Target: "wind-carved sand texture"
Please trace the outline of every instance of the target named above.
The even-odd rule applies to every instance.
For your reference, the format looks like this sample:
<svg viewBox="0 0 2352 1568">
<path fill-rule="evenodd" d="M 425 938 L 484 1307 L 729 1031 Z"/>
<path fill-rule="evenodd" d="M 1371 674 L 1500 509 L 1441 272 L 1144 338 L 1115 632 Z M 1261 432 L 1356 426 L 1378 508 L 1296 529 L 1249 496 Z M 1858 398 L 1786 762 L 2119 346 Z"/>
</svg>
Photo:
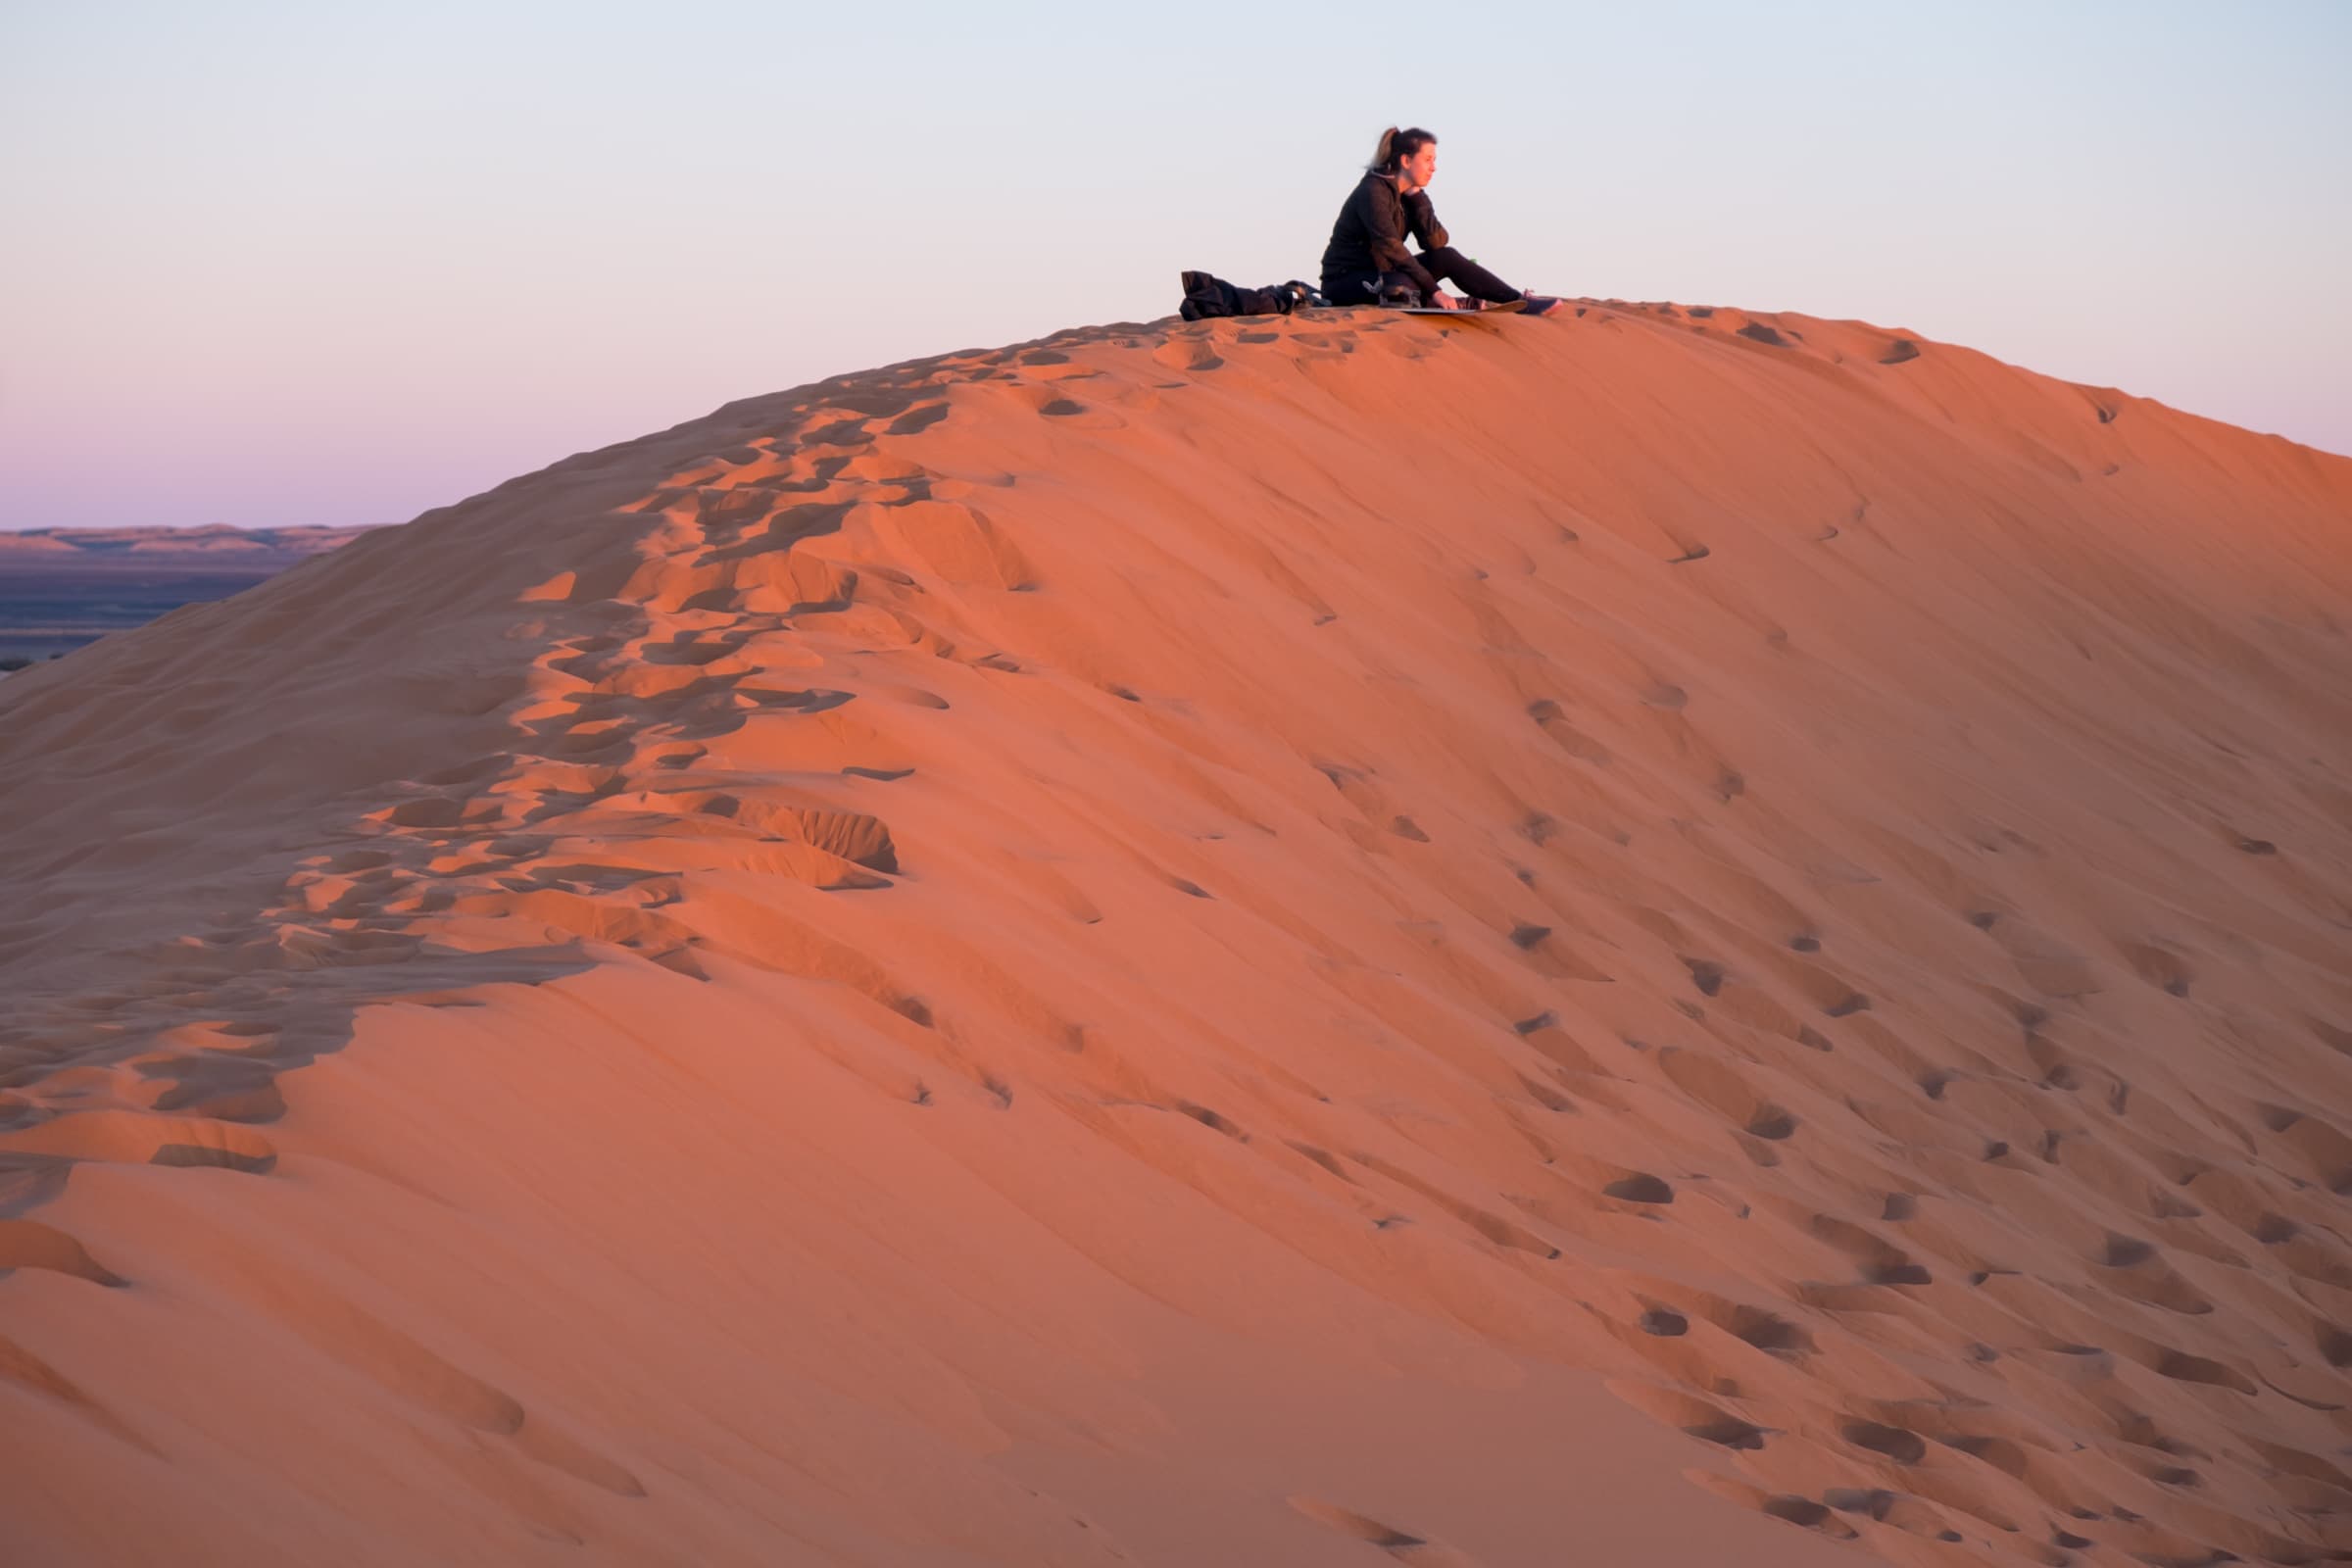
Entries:
<svg viewBox="0 0 2352 1568">
<path fill-rule="evenodd" d="M 1 685 L 0 1556 L 44 1562 L 1062 1564 L 2313 1563 L 2352 1554 L 2352 462 L 1854 322 L 1595 302 L 1501 325 L 1350 316 L 1092 328 L 820 382 L 559 465 Z"/>
</svg>

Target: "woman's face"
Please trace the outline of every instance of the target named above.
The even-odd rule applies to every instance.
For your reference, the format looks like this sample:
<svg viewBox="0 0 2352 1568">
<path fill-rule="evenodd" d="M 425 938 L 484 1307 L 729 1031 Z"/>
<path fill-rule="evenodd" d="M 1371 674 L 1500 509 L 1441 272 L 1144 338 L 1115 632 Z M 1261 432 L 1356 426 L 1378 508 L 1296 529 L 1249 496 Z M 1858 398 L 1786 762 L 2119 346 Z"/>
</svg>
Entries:
<svg viewBox="0 0 2352 1568">
<path fill-rule="evenodd" d="M 1433 141 L 1424 144 L 1415 152 L 1401 162 L 1400 168 L 1407 179 L 1416 187 L 1426 187 L 1432 183 L 1437 160 L 1437 144 Z"/>
</svg>

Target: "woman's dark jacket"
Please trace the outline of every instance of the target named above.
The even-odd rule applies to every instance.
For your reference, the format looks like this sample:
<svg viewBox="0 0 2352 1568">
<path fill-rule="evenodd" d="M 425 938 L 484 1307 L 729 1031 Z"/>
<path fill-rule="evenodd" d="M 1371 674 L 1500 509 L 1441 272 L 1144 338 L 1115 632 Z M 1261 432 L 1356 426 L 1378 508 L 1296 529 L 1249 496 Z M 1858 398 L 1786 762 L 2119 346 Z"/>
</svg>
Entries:
<svg viewBox="0 0 2352 1568">
<path fill-rule="evenodd" d="M 1438 293 L 1438 281 L 1415 258 L 1403 243 L 1408 234 L 1426 251 L 1447 244 L 1447 233 L 1436 219 L 1426 191 L 1402 197 L 1395 178 L 1368 172 L 1342 208 L 1320 266 L 1326 294 L 1336 280 L 1377 273 L 1401 272 L 1428 298 Z"/>
</svg>

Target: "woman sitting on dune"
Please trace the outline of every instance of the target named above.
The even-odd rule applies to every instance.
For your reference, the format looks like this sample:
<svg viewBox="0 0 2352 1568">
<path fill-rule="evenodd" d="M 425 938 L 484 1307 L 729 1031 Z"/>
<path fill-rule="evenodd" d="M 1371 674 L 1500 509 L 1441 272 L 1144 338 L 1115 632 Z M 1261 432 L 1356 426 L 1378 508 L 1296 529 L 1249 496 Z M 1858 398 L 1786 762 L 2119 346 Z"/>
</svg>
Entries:
<svg viewBox="0 0 2352 1568">
<path fill-rule="evenodd" d="M 1391 127 L 1380 137 L 1374 161 L 1343 207 L 1321 264 L 1321 293 L 1335 306 L 1369 305 L 1397 296 L 1405 285 L 1417 291 L 1421 304 L 1444 309 L 1472 308 L 1441 292 L 1440 280 L 1453 282 L 1475 301 L 1497 304 L 1525 301 L 1525 314 L 1544 314 L 1559 302 L 1523 294 L 1452 248 L 1426 192 L 1435 172 L 1437 138 L 1428 129 Z M 1407 233 L 1422 246 L 1418 257 L 1404 246 Z"/>
</svg>

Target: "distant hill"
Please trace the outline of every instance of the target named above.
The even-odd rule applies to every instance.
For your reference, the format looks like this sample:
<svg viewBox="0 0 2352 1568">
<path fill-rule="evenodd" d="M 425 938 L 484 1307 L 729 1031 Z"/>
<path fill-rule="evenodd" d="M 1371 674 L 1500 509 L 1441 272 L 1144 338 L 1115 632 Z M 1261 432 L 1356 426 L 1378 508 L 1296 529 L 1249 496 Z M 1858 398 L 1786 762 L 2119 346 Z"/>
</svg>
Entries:
<svg viewBox="0 0 2352 1568">
<path fill-rule="evenodd" d="M 33 563 L 97 566 L 115 563 L 216 561 L 244 569 L 273 556 L 286 564 L 333 549 L 377 525 L 328 527 L 240 528 L 223 523 L 197 527 L 48 528 L 0 532 L 0 570 L 13 571 Z"/>
<path fill-rule="evenodd" d="M 256 585 L 304 560 L 334 550 L 375 526 L 250 528 L 214 524 L 200 527 L 45 528 L 0 533 L 0 671 L 63 655 L 110 633 L 141 625 L 185 604 L 222 599 Z"/>
</svg>

